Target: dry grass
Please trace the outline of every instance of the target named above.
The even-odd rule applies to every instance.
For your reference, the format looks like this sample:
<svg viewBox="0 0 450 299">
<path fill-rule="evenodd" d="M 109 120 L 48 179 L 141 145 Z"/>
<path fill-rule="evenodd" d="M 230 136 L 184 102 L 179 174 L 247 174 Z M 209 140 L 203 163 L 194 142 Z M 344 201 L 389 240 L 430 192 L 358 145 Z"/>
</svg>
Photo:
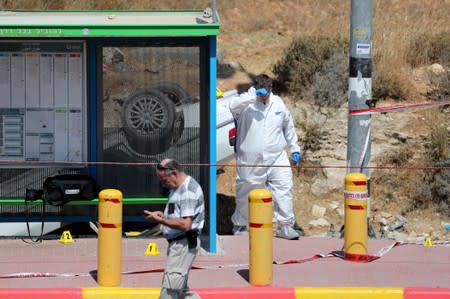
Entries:
<svg viewBox="0 0 450 299">
<path fill-rule="evenodd" d="M 309 0 L 286 1 L 280 2 L 259 0 L 261 1 L 246 1 L 246 9 L 236 1 L 236 8 L 224 7 L 219 7 L 219 11 L 224 21 L 223 31 L 219 39 L 224 41 L 221 46 L 228 50 L 230 37 L 234 37 L 234 47 L 239 55 L 245 51 L 252 52 L 252 47 L 257 48 L 263 45 L 278 49 L 281 43 L 283 49 L 293 37 L 306 36 L 314 36 L 349 37 L 350 1 L 332 0 L 315 1 Z M 373 2 L 373 34 L 374 54 L 380 68 L 391 69 L 393 73 L 403 69 L 408 72 L 405 56 L 411 39 L 422 33 L 436 34 L 442 32 L 450 31 L 450 1 L 446 0 L 441 1 L 405 0 L 401 1 L 379 0 Z M 267 20 L 272 18 L 272 22 L 266 22 L 265 26 L 261 26 L 261 19 Z M 276 44 L 268 39 L 277 36 Z M 257 37 L 254 33 L 256 29 L 262 31 Z M 249 7 L 264 7 L 268 9 L 252 9 Z M 247 36 L 248 31 L 253 33 Z"/>
<path fill-rule="evenodd" d="M 282 49 L 287 46 L 293 37 L 306 36 L 327 36 L 348 38 L 351 1 L 333 0 L 285 0 L 281 1 L 265 0 L 217 0 L 217 7 L 222 23 L 222 29 L 219 38 L 219 48 L 223 49 L 229 59 L 239 60 L 251 59 L 243 65 L 251 72 L 271 70 L 271 66 L 282 54 Z M 450 0 L 403 0 L 399 1 L 385 0 L 373 1 L 373 35 L 374 55 L 380 68 L 391 69 L 393 73 L 401 70 L 408 71 L 405 56 L 410 40 L 422 33 L 436 34 L 450 31 Z M 100 1 L 88 0 L 0 0 L 0 6 L 4 9 L 60 9 L 69 10 L 114 9 L 126 10 L 141 9 L 201 9 L 212 5 L 210 0 L 193 0 L 189 1 L 169 0 L 104 0 Z M 272 57 L 268 57 L 259 50 L 262 46 L 273 48 Z"/>
<path fill-rule="evenodd" d="M 2 8 L 13 9 L 36 9 L 73 10 L 127 10 L 150 9 L 190 9 L 208 7 L 212 1 L 200 0 L 181 1 L 173 0 L 166 1 L 162 0 L 160 1 L 150 0 L 137 0 L 133 1 L 123 0 L 80 0 L 76 1 L 70 0 L 2 0 L 0 2 Z"/>
<path fill-rule="evenodd" d="M 448 123 L 444 115 L 444 114 L 439 113 L 435 110 L 432 110 L 429 114 L 433 115 L 431 127 L 431 141 L 429 147 L 428 145 L 426 156 L 432 166 L 433 165 L 438 162 L 445 160 L 447 160 L 450 156 L 449 140 L 450 134 L 447 129 Z"/>
<path fill-rule="evenodd" d="M 406 62 L 406 52 L 411 40 L 424 33 L 433 34 L 450 31 L 450 21 L 449 17 L 450 11 L 450 1 L 446 0 L 439 0 L 426 2 L 418 0 L 400 1 L 394 1 L 385 0 L 383 1 L 375 1 L 374 14 L 374 37 L 375 55 L 380 57 L 380 61 L 381 65 L 404 66 Z"/>
<path fill-rule="evenodd" d="M 422 184 L 424 173 L 412 171 L 382 171 L 375 170 L 372 174 L 372 198 L 377 199 L 373 201 L 373 210 L 389 210 L 390 213 L 401 213 L 405 212 L 405 208 L 410 207 L 412 203 L 411 195 L 415 193 L 418 185 Z M 410 145 L 404 145 L 379 157 L 376 162 L 377 166 L 402 167 L 410 166 L 417 162 L 414 158 L 414 151 Z"/>
</svg>

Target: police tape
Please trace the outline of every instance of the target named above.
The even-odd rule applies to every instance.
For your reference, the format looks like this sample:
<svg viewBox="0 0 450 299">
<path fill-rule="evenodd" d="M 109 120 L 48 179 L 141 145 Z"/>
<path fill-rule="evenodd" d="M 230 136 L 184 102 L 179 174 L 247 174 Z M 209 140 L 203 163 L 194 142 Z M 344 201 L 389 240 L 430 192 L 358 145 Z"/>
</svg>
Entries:
<svg viewBox="0 0 450 299">
<path fill-rule="evenodd" d="M 342 250 L 338 251 L 333 251 L 331 254 L 336 257 L 347 260 L 347 261 L 358 262 L 362 262 L 366 263 L 374 261 L 380 258 L 389 252 L 392 248 L 393 248 L 397 246 L 404 245 L 407 243 L 398 242 L 394 242 L 394 243 L 388 246 L 381 248 L 377 253 L 373 254 L 359 254 L 347 253 Z"/>
<path fill-rule="evenodd" d="M 450 105 L 450 100 L 445 100 L 447 101 L 437 101 L 428 103 L 410 104 L 390 106 L 370 108 L 366 109 L 361 109 L 353 110 L 349 111 L 349 115 L 369 115 L 377 113 L 381 113 L 400 112 L 408 110 L 420 109 L 424 109 L 428 108 L 441 106 Z"/>
<path fill-rule="evenodd" d="M 439 166 L 423 166 L 419 165 L 407 166 L 367 166 L 345 165 L 323 165 L 302 163 L 295 166 L 288 165 L 258 164 L 245 164 L 247 165 L 233 163 L 227 164 L 192 163 L 182 163 L 181 165 L 185 167 L 213 167 L 234 168 L 238 167 L 249 168 L 281 168 L 304 169 L 367 169 L 402 170 L 414 170 L 433 171 L 450 169 L 450 166 L 443 165 Z M 6 161 L 0 161 L 0 165 L 10 165 L 18 164 L 22 166 L 27 165 L 33 166 L 34 165 L 104 165 L 127 166 L 138 166 L 153 167 L 160 163 L 146 162 L 118 162 L 86 161 L 76 162 L 54 161 L 39 161 L 17 160 L 8 160 Z"/>
<path fill-rule="evenodd" d="M 59 277 L 76 277 L 91 276 L 91 273 L 65 273 L 43 272 L 19 272 L 21 273 L 1 274 L 0 279 L 23 278 L 41 278 L 48 277 L 46 278 Z M 317 254 L 308 258 L 300 259 L 295 259 L 280 261 L 273 261 L 273 265 L 280 265 L 297 264 L 309 262 L 319 259 L 335 257 L 344 259 L 345 254 L 341 249 L 327 254 Z M 416 243 L 410 243 L 397 241 L 389 245 L 382 248 L 376 253 L 372 255 L 363 255 L 366 257 L 360 257 L 356 260 L 351 261 L 370 262 L 380 258 L 386 254 L 393 248 L 397 246 L 411 244 L 418 244 Z M 198 266 L 192 265 L 191 270 L 217 270 L 229 268 L 245 268 L 249 267 L 249 263 L 242 263 L 238 264 L 234 264 L 203 266 Z M 148 269 L 132 271 L 127 271 L 120 273 L 123 275 L 148 274 L 149 273 L 160 273 L 164 272 L 164 268 L 155 268 L 153 269 Z M 449 241 L 440 242 L 441 245 L 449 244 Z M 437 241 L 434 245 L 438 245 Z"/>
<path fill-rule="evenodd" d="M 63 273 L 43 272 L 22 272 L 18 273 L 4 274 L 0 275 L 0 279 L 17 278 L 32 278 L 51 277 L 75 277 L 88 276 L 92 276 L 88 273 Z"/>
<path fill-rule="evenodd" d="M 273 265 L 280 265 L 297 264 L 309 262 L 319 259 L 325 258 L 336 257 L 354 262 L 354 261 L 361 262 L 371 262 L 381 258 L 395 247 L 403 245 L 423 245 L 422 243 L 412 242 L 403 242 L 397 241 L 380 249 L 375 254 L 361 255 L 354 259 L 345 259 L 345 252 L 342 250 L 337 250 L 327 254 L 317 254 L 305 259 L 277 261 L 273 261 Z M 65 277 L 74 277 L 91 276 L 91 273 L 65 273 L 43 272 L 23 272 L 19 273 L 4 274 L 0 275 L 0 279 L 17 278 L 22 278 Z M 194 270 L 216 270 L 230 268 L 244 268 L 249 267 L 249 263 L 241 263 L 239 264 L 216 265 L 206 266 L 201 266 L 203 267 L 193 265 L 191 269 Z M 122 275 L 144 274 L 149 273 L 160 273 L 164 272 L 164 268 L 155 268 L 153 269 L 149 269 L 121 272 Z M 446 246 L 450 245 L 450 241 L 446 240 L 437 240 L 432 242 L 435 246 L 441 245 Z"/>
</svg>

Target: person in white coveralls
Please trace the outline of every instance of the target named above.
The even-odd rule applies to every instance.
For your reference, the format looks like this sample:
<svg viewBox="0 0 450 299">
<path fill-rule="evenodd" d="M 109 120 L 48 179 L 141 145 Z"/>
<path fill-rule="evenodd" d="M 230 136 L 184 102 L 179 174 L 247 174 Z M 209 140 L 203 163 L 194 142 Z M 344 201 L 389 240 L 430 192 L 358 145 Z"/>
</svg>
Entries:
<svg viewBox="0 0 450 299">
<path fill-rule="evenodd" d="M 293 210 L 293 175 L 288 155 L 285 149 L 288 145 L 294 165 L 299 165 L 301 158 L 301 152 L 297 142 L 297 136 L 291 114 L 280 97 L 272 93 L 272 79 L 263 73 L 255 78 L 254 86 L 250 87 L 248 91 L 232 99 L 230 103 L 230 110 L 236 122 L 237 133 L 236 138 L 236 153 L 237 167 L 236 190 L 236 207 L 231 219 L 234 225 L 232 234 L 239 235 L 248 235 L 248 195 L 251 190 L 267 188 L 272 194 L 274 209 L 274 215 L 277 221 L 276 237 L 288 239 L 298 239 L 303 233 L 295 228 L 296 222 Z"/>
</svg>

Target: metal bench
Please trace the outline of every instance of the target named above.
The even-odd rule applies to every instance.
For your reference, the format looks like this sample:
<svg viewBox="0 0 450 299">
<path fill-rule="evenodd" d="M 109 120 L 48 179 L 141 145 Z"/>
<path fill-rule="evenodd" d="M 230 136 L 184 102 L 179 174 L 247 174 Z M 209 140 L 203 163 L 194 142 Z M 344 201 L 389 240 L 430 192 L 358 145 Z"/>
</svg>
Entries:
<svg viewBox="0 0 450 299">
<path fill-rule="evenodd" d="M 25 199 L 15 199 L 0 199 L 0 209 L 1 213 L 0 222 L 39 222 L 43 221 L 48 222 L 89 222 L 96 221 L 98 217 L 96 207 L 98 204 L 98 199 L 94 199 L 89 201 L 74 201 L 66 203 L 65 205 L 56 207 L 48 205 L 44 206 L 50 210 L 47 216 L 45 210 L 38 211 L 39 207 L 44 207 L 43 201 L 40 199 L 26 202 Z M 139 205 L 164 204 L 167 202 L 167 198 L 162 197 L 160 198 L 123 198 L 123 205 Z M 95 209 L 86 208 L 87 215 L 70 215 L 58 214 L 66 207 L 77 207 L 80 206 L 86 206 L 95 207 Z M 144 221 L 144 217 L 141 215 L 124 215 L 123 221 L 134 222 Z M 34 213 L 30 214 L 30 210 L 34 209 Z M 18 209 L 23 209 L 22 214 Z M 37 213 L 42 213 L 38 215 Z"/>
</svg>

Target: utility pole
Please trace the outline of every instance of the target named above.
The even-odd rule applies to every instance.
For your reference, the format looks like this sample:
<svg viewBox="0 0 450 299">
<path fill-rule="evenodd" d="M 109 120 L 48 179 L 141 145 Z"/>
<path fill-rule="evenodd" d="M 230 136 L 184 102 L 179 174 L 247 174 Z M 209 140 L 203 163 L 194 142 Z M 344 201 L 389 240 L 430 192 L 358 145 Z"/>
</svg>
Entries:
<svg viewBox="0 0 450 299">
<path fill-rule="evenodd" d="M 212 0 L 211 2 L 211 6 L 212 12 L 213 23 L 217 23 L 218 20 L 217 19 L 216 9 L 217 10 L 216 4 L 216 0 Z"/>
<path fill-rule="evenodd" d="M 351 7 L 350 46 L 348 105 L 349 109 L 348 122 L 347 166 L 347 173 L 354 172 L 364 173 L 368 179 L 368 191 L 369 197 L 367 207 L 368 211 L 367 216 L 369 222 L 370 214 L 370 172 L 367 167 L 370 161 L 371 143 L 371 118 L 370 114 L 363 115 L 353 114 L 358 110 L 367 109 L 374 106 L 375 102 L 372 98 L 372 58 L 372 0 L 351 0 Z M 374 235 L 373 231 L 369 225 L 369 236 Z"/>
</svg>

